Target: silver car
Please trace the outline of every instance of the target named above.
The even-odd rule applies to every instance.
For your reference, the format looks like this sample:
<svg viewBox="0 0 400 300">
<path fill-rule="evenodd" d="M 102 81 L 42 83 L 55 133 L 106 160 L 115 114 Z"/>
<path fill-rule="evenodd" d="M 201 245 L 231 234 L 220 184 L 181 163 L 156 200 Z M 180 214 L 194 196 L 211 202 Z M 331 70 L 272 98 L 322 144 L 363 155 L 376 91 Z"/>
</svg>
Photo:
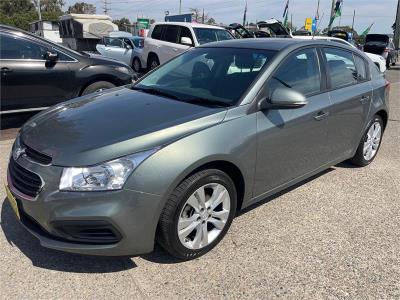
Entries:
<svg viewBox="0 0 400 300">
<path fill-rule="evenodd" d="M 137 36 L 114 36 L 110 37 L 103 37 L 100 41 L 96 46 L 97 51 L 102 55 L 106 57 L 121 61 L 132 67 L 135 72 L 141 72 L 142 68 L 141 55 L 143 47 L 144 38 Z"/>
<path fill-rule="evenodd" d="M 237 211 L 295 184 L 340 162 L 347 160 L 357 166 L 367 166 L 376 157 L 388 119 L 388 102 L 389 84 L 373 63 L 362 52 L 347 46 L 324 41 L 306 41 L 291 39 L 246 39 L 212 43 L 191 49 L 149 73 L 133 85 L 92 94 L 59 105 L 39 114 L 24 125 L 14 144 L 8 170 L 8 199 L 22 223 L 46 247 L 72 252 L 99 255 L 134 255 L 152 251 L 156 240 L 170 253 L 181 259 L 192 259 L 208 252 L 224 237 Z"/>
</svg>

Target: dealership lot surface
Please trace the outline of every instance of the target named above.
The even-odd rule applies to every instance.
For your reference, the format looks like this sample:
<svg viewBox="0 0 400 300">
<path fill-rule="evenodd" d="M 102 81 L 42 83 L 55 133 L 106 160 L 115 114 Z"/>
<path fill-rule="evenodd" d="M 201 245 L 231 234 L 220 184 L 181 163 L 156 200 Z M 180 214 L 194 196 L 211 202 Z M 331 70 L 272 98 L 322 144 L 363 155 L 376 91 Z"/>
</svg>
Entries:
<svg viewBox="0 0 400 300">
<path fill-rule="evenodd" d="M 390 118 L 379 154 L 374 162 L 367 168 L 354 168 L 346 164 L 336 166 L 241 213 L 235 220 L 227 236 L 217 248 L 207 255 L 190 262 L 178 263 L 171 259 L 164 251 L 157 247 L 154 253 L 134 258 L 104 258 L 75 255 L 49 250 L 41 247 L 36 239 L 24 230 L 14 217 L 11 207 L 5 200 L 5 189 L 0 187 L 1 220 L 0 241 L 0 298 L 71 298 L 177 298 L 218 297 L 295 298 L 400 298 L 400 66 L 387 72 L 387 79 L 391 81 Z M 1 132 L 0 149 L 0 180 L 5 180 L 8 155 L 17 129 L 6 129 Z"/>
</svg>

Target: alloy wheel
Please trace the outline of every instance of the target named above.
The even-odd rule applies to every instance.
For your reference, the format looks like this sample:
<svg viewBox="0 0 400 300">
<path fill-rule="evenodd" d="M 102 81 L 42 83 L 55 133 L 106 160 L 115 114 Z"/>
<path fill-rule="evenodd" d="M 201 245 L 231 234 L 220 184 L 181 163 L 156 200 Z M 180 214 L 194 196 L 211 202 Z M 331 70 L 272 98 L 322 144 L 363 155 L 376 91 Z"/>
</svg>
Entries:
<svg viewBox="0 0 400 300">
<path fill-rule="evenodd" d="M 183 246 L 190 249 L 200 249 L 206 247 L 211 243 L 219 236 L 226 224 L 229 218 L 231 201 L 228 190 L 222 185 L 218 183 L 209 183 L 197 189 L 186 201 L 179 215 L 177 230 L 179 239 Z"/>
<path fill-rule="evenodd" d="M 382 128 L 379 122 L 375 121 L 370 127 L 367 133 L 367 135 L 363 148 L 363 155 L 365 160 L 368 161 L 372 159 L 376 154 L 380 144 L 382 132 Z"/>
</svg>

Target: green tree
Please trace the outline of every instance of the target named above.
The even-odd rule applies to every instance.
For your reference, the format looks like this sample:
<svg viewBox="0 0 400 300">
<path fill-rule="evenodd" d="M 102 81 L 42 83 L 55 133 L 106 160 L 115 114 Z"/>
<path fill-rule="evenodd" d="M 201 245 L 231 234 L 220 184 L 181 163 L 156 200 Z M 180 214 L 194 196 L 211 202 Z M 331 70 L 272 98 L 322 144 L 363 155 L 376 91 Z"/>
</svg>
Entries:
<svg viewBox="0 0 400 300">
<path fill-rule="evenodd" d="M 120 31 L 127 31 L 127 27 L 131 25 L 131 24 L 128 18 L 122 17 L 124 18 L 113 20 L 113 23 L 117 25 Z"/>
<path fill-rule="evenodd" d="M 198 23 L 203 23 L 203 20 L 205 24 L 216 24 L 216 23 L 215 19 L 211 17 L 208 13 L 202 12 L 204 11 L 197 8 L 190 8 L 190 12 L 192 13 L 192 20 Z M 208 23 L 209 21 L 214 22 L 212 23 Z"/>
<path fill-rule="evenodd" d="M 23 29 L 28 30 L 29 28 L 29 23 L 30 23 L 38 19 L 38 15 L 34 5 L 30 0 L 0 0 L 0 23 L 2 24 L 9 25 Z"/>
<path fill-rule="evenodd" d="M 95 14 L 96 12 L 96 7 L 92 4 L 87 3 L 83 2 L 78 2 L 68 8 L 67 13 L 72 14 L 70 13 L 85 14 Z"/>
</svg>

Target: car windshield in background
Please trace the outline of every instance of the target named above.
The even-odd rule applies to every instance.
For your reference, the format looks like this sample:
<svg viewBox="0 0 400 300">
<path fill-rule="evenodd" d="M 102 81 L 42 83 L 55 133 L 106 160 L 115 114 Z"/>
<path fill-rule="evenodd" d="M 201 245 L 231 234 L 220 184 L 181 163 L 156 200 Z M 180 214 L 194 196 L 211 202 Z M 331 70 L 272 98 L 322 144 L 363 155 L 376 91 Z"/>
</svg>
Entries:
<svg viewBox="0 0 400 300">
<path fill-rule="evenodd" d="M 139 81 L 133 88 L 146 92 L 159 95 L 178 100 L 203 105 L 228 106 L 235 105 L 252 83 L 263 68 L 270 62 L 277 51 L 250 49 L 226 48 L 198 48 L 187 52 L 162 66 Z"/>
<path fill-rule="evenodd" d="M 234 38 L 227 30 L 210 28 L 193 28 L 194 31 L 198 41 L 200 45 L 212 42 L 235 39 Z"/>
</svg>

